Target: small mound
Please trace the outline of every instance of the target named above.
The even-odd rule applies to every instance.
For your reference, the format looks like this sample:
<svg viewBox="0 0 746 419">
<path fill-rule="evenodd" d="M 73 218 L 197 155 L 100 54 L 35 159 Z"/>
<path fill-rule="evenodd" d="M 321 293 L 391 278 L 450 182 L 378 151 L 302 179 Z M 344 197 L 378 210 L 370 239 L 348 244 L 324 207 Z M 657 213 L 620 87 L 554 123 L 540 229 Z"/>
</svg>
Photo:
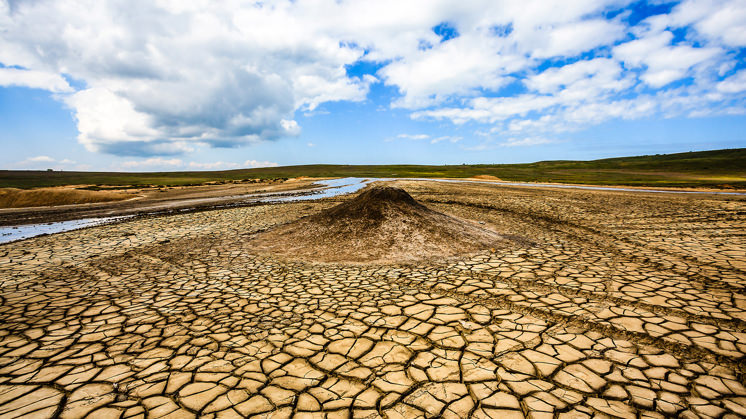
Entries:
<svg viewBox="0 0 746 419">
<path fill-rule="evenodd" d="M 472 223 L 432 210 L 418 202 L 402 189 L 391 187 L 373 187 L 362 192 L 355 198 L 321 212 L 259 234 L 251 239 L 250 247 L 260 253 L 269 253 L 276 257 L 324 262 L 361 262 L 365 263 L 410 262 L 426 259 L 442 258 L 499 246 L 508 242 L 496 232 L 482 228 Z"/>
</svg>

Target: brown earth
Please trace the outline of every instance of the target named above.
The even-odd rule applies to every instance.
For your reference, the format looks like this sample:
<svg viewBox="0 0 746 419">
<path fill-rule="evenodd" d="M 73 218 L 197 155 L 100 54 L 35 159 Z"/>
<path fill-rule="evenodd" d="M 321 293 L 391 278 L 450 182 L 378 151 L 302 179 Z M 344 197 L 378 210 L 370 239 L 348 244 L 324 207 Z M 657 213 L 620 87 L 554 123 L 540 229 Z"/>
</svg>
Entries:
<svg viewBox="0 0 746 419">
<path fill-rule="evenodd" d="M 221 418 L 225 417 L 466 418 L 746 418 L 746 196 L 694 195 L 508 186 L 494 183 L 452 183 L 392 181 L 431 209 L 504 234 L 520 234 L 535 243 L 464 255 L 454 259 L 407 265 L 323 264 L 280 260 L 247 252 L 246 237 L 322 213 L 356 197 L 346 196 L 303 202 L 284 202 L 142 218 L 0 245 L 0 418 Z"/>
<path fill-rule="evenodd" d="M 414 200 L 404 189 L 384 186 L 375 186 L 364 191 L 355 198 L 328 209 L 260 234 L 248 242 L 248 246 L 257 252 L 290 259 L 302 259 L 317 262 L 409 262 L 418 260 L 440 258 L 508 245 L 510 241 L 494 231 L 479 227 L 476 223 L 435 211 Z"/>
<path fill-rule="evenodd" d="M 0 226 L 53 222 L 85 218 L 120 216 L 203 209 L 234 205 L 240 205 L 248 194 L 275 193 L 279 192 L 300 193 L 304 190 L 312 187 L 316 179 L 299 179 L 284 181 L 271 180 L 259 182 L 193 186 L 136 188 L 105 191 L 91 191 L 75 189 L 70 187 L 44 188 L 56 191 L 36 200 L 35 204 L 40 206 L 20 208 L 11 208 L 0 206 Z M 117 201 L 100 202 L 88 201 L 61 206 L 71 202 L 51 202 L 50 196 L 68 193 L 62 191 L 73 191 L 81 196 L 85 195 L 94 196 L 119 196 L 138 199 L 125 199 Z M 75 187 L 84 187 L 87 185 L 75 185 Z"/>
<path fill-rule="evenodd" d="M 94 203 L 112 201 L 119 201 L 134 198 L 131 194 L 107 191 L 99 191 L 81 190 L 65 187 L 67 188 L 42 188 L 27 190 L 12 188 L 0 188 L 0 208 L 21 208 L 42 206 L 80 204 Z"/>
<path fill-rule="evenodd" d="M 475 179 L 484 180 L 502 181 L 502 179 L 492 175 L 477 175 L 472 177 Z"/>
</svg>

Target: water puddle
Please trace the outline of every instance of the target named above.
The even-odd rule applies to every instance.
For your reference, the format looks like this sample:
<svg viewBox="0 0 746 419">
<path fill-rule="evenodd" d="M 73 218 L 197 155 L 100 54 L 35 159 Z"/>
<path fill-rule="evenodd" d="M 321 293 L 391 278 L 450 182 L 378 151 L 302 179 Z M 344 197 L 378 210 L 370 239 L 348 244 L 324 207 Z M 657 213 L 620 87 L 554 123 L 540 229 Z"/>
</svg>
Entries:
<svg viewBox="0 0 746 419">
<path fill-rule="evenodd" d="M 497 187 L 504 186 L 543 187 L 569 189 L 616 191 L 648 193 L 701 194 L 730 195 L 746 195 L 746 193 L 734 192 L 679 191 L 648 189 L 640 189 L 593 186 L 511 182 L 497 182 L 473 180 L 449 179 L 414 178 L 356 178 L 350 177 L 318 181 L 314 183 L 318 188 L 297 192 L 279 192 L 215 198 L 214 200 L 243 199 L 242 203 L 253 202 L 288 202 L 314 200 L 348 194 L 355 193 L 372 182 L 379 181 L 407 180 L 412 181 L 434 181 L 452 183 L 476 183 L 493 185 Z M 58 233 L 88 227 L 111 223 L 133 216 L 116 216 L 112 217 L 91 218 L 58 222 L 4 227 L 0 227 L 0 244 L 29 238 L 41 235 Z M 188 211 L 192 208 L 187 208 L 182 211 Z M 198 199 L 201 203 L 205 199 Z"/>
<path fill-rule="evenodd" d="M 114 217 L 106 217 L 92 218 L 37 224 L 32 224 L 16 226 L 0 227 L 0 243 L 3 243 L 20 240 L 42 235 L 58 233 L 82 228 L 106 224 L 132 217 L 130 216 L 118 216 Z"/>
</svg>

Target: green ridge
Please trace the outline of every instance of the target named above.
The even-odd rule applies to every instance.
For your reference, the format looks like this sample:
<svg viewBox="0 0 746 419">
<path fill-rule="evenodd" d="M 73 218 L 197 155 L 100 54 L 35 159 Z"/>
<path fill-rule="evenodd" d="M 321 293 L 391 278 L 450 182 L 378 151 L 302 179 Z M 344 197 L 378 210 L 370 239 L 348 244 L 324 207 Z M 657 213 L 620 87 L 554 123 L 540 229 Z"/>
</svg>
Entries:
<svg viewBox="0 0 746 419">
<path fill-rule="evenodd" d="M 156 185 L 173 186 L 237 180 L 289 178 L 302 176 L 319 177 L 433 177 L 462 178 L 480 175 L 491 175 L 506 181 L 577 183 L 605 185 L 736 188 L 746 188 L 746 148 L 615 158 L 586 161 L 543 161 L 525 164 L 456 165 L 306 165 L 220 171 L 167 172 L 136 173 L 120 172 L 17 171 L 0 170 L 0 187 L 26 188 L 82 184 L 108 186 L 145 186 Z"/>
</svg>

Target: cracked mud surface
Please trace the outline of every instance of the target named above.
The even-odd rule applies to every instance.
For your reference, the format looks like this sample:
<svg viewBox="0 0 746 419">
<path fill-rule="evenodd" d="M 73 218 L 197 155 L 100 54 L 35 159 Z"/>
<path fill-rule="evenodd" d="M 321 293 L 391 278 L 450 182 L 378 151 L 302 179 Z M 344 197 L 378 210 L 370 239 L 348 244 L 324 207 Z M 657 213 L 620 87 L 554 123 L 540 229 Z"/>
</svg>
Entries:
<svg viewBox="0 0 746 419">
<path fill-rule="evenodd" d="M 258 234 L 244 244 L 259 254 L 266 254 L 277 259 L 313 262 L 372 263 L 407 263 L 435 261 L 484 249 L 503 249 L 511 246 L 512 241 L 492 230 L 486 229 L 475 223 L 435 211 L 416 201 L 404 189 L 385 186 L 374 186 L 366 189 L 353 198 L 333 207 Z"/>
<path fill-rule="evenodd" d="M 744 366 L 746 351 L 746 200 L 733 197 L 701 197 L 440 184 L 397 182 L 417 199 L 437 211 L 480 222 L 501 234 L 516 234 L 531 240 L 523 246 L 483 251 L 430 265 L 358 265 L 281 262 L 242 247 L 247 236 L 336 205 L 341 200 L 256 206 L 143 219 L 0 245 L 0 417 L 316 417 L 664 417 L 746 417 Z"/>
</svg>

